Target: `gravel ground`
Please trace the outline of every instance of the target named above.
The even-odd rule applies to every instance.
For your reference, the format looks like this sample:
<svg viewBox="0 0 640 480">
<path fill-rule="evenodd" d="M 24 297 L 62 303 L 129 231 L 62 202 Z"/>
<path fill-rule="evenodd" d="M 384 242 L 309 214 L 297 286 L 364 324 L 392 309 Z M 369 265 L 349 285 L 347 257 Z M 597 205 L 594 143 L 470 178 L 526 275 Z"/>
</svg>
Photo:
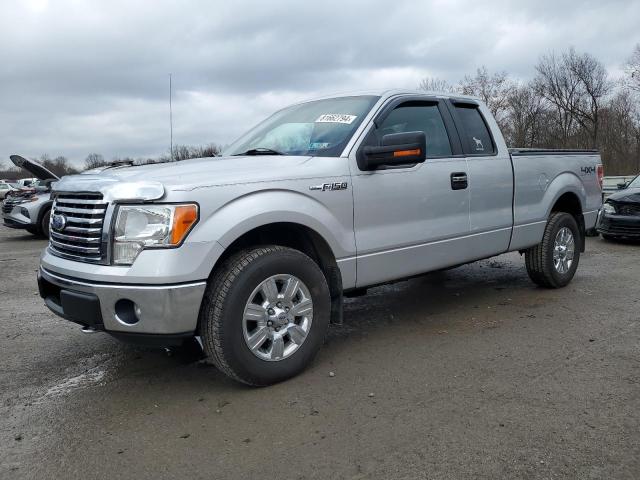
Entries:
<svg viewBox="0 0 640 480">
<path fill-rule="evenodd" d="M 616 244 L 591 237 L 574 281 L 562 290 L 543 290 L 530 283 L 518 253 L 371 290 L 367 296 L 347 301 L 344 326 L 332 326 L 326 344 L 312 366 L 299 377 L 267 389 L 250 389 L 230 381 L 191 352 L 167 353 L 123 345 L 104 334 L 84 335 L 77 326 L 55 317 L 41 303 L 35 281 L 39 253 L 46 243 L 22 232 L 0 228 L 0 479 L 39 478 L 196 478 L 359 479 L 546 478 L 599 479 L 640 478 L 640 245 Z"/>
</svg>

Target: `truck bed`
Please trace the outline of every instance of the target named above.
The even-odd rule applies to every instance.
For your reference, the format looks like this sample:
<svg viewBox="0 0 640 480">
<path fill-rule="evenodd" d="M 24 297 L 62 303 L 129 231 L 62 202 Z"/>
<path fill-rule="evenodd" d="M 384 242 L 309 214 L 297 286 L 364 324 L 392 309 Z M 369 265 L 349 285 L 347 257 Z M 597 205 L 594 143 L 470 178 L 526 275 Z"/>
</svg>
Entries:
<svg viewBox="0 0 640 480">
<path fill-rule="evenodd" d="M 599 152 L 592 150 L 558 149 L 509 149 L 514 176 L 513 217 L 514 226 L 509 250 L 519 250 L 533 246 L 540 242 L 550 210 L 562 196 L 572 192 L 578 198 L 583 215 L 586 229 L 593 228 L 596 222 L 598 210 L 601 204 L 601 189 L 598 178 L 597 165 L 601 164 Z"/>
</svg>

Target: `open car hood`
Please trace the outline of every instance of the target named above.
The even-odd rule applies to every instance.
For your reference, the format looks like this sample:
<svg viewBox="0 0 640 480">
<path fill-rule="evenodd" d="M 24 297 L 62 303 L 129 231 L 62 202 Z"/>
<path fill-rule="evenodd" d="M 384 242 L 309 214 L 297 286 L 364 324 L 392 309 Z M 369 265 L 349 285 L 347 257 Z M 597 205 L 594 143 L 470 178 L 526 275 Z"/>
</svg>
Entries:
<svg viewBox="0 0 640 480">
<path fill-rule="evenodd" d="M 19 155 L 11 155 L 10 158 L 13 163 L 18 167 L 26 170 L 40 180 L 55 179 L 59 179 L 59 177 L 53 173 L 36 161 L 27 159 Z"/>
</svg>

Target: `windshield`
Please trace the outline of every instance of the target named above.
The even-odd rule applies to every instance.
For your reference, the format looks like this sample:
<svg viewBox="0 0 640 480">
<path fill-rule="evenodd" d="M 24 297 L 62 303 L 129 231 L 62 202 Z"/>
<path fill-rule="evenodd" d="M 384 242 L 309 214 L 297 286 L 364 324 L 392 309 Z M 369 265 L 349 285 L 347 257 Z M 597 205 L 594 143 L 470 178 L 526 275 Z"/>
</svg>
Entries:
<svg viewBox="0 0 640 480">
<path fill-rule="evenodd" d="M 327 156 L 338 157 L 355 131 L 379 97 L 373 96 L 351 96 L 314 101 L 288 107 L 276 113 L 243 136 L 228 148 L 222 155 L 265 154 Z"/>
<path fill-rule="evenodd" d="M 640 188 L 640 175 L 638 176 L 636 176 L 629 184 L 627 188 Z"/>
</svg>

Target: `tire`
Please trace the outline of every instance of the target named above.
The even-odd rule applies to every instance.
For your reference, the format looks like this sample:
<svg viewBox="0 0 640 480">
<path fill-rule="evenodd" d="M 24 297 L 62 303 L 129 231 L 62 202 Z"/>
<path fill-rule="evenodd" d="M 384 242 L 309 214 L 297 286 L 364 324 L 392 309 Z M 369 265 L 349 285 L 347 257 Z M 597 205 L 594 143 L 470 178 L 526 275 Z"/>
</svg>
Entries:
<svg viewBox="0 0 640 480">
<path fill-rule="evenodd" d="M 566 286 L 572 279 L 578 267 L 583 240 L 577 222 L 572 215 L 562 212 L 553 212 L 548 220 L 541 243 L 525 251 L 525 261 L 527 272 L 532 281 L 538 285 L 547 288 L 560 288 Z M 554 259 L 555 244 L 559 233 L 563 228 L 567 228 L 573 236 L 573 257 L 566 271 L 562 271 L 562 267 L 567 267 L 566 263 L 557 268 Z"/>
<path fill-rule="evenodd" d="M 253 386 L 266 386 L 283 381 L 300 373 L 311 361 L 323 344 L 330 318 L 330 292 L 325 276 L 316 263 L 300 251 L 280 246 L 262 246 L 241 251 L 228 258 L 209 281 L 200 313 L 199 326 L 205 353 L 210 361 L 221 371 L 235 380 Z M 260 286 L 276 277 L 278 297 L 284 292 L 289 278 L 297 279 L 307 292 L 303 295 L 302 290 L 297 290 L 290 307 L 279 305 L 292 313 L 286 315 L 282 309 L 276 309 L 277 322 L 287 322 L 283 316 L 291 315 L 291 319 L 287 325 L 266 327 L 274 316 L 274 308 L 268 308 L 263 305 L 276 305 L 268 300 Z M 269 335 L 273 335 L 273 341 L 267 339 L 260 349 L 250 349 L 251 333 L 248 326 L 251 322 L 255 324 L 255 330 L 267 328 Z M 294 342 L 293 337 L 283 333 L 294 326 L 295 321 L 307 327 L 305 339 Z M 292 317 L 306 301 L 307 293 L 312 303 L 311 321 L 308 317 Z M 275 353 L 276 343 L 285 345 L 282 357 Z M 278 334 L 274 329 L 279 329 L 280 338 L 286 338 L 286 342 L 276 342 Z M 245 314 L 246 309 L 256 307 L 258 312 Z M 248 320 L 253 315 L 261 320 Z M 271 346 L 271 358 L 268 350 Z M 287 354 L 292 348 L 296 349 Z"/>
<path fill-rule="evenodd" d="M 49 238 L 50 226 L 50 215 L 51 209 L 47 208 L 41 215 L 37 231 L 38 235 L 43 237 L 47 239 Z"/>
</svg>

